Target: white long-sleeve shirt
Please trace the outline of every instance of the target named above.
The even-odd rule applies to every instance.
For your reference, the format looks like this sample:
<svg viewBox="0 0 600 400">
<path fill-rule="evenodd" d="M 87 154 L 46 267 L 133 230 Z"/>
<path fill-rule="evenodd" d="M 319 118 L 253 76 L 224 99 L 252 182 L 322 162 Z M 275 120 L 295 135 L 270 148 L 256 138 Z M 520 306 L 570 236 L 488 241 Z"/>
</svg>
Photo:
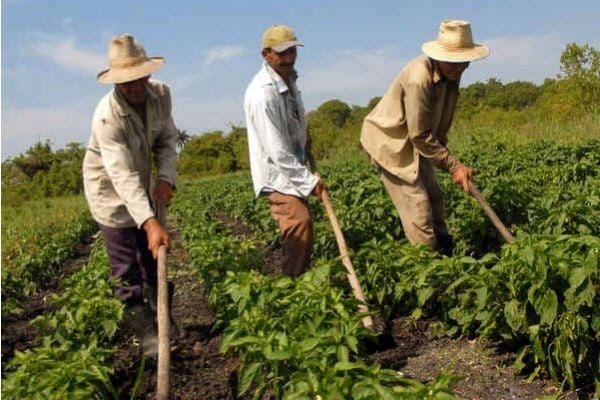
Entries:
<svg viewBox="0 0 600 400">
<path fill-rule="evenodd" d="M 174 186 L 176 177 L 176 152 L 177 130 L 171 114 L 171 97 L 169 87 L 158 81 L 150 80 L 148 84 L 148 96 L 146 102 L 146 125 L 116 89 L 112 89 L 99 103 L 95 111 L 92 122 L 92 131 L 83 164 L 83 173 L 85 193 L 92 215 L 97 222 L 106 226 L 119 228 L 140 226 L 149 218 L 154 216 L 150 198 L 151 182 L 151 160 L 153 155 L 157 169 L 157 178 Z"/>
<path fill-rule="evenodd" d="M 246 90 L 244 105 L 246 120 L 251 172 L 255 194 L 259 196 L 264 193 L 274 191 L 307 199 L 317 183 L 319 179 L 307 168 L 305 156 L 307 137 L 307 128 L 301 94 L 295 83 L 295 79 L 291 79 L 289 88 L 283 79 L 264 61 L 262 68 L 255 76 Z"/>
</svg>

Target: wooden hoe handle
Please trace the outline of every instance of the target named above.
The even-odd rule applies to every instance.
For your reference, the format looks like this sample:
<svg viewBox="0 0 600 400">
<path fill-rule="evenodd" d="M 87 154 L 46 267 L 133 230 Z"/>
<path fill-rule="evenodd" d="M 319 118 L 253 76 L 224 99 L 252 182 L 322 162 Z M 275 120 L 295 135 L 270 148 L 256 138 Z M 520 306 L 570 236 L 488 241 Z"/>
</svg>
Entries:
<svg viewBox="0 0 600 400">
<path fill-rule="evenodd" d="M 158 277 L 157 298 L 158 341 L 157 389 L 156 400 L 167 400 L 169 395 L 170 378 L 169 374 L 170 366 L 170 341 L 169 337 L 170 325 L 168 290 L 167 275 L 166 250 L 165 245 L 160 245 L 158 252 L 157 273 Z M 159 202 L 157 204 L 156 216 L 161 226 L 165 227 L 166 211 L 165 203 Z"/>
<path fill-rule="evenodd" d="M 353 267 L 349 256 L 344 238 L 329 198 L 327 190 L 323 190 L 321 197 L 331 224 L 336 238 L 342 261 L 347 271 L 348 279 L 353 291 L 354 296 L 360 301 L 359 307 L 359 311 L 363 312 L 367 312 L 369 311 L 365 301 L 364 294 Z M 369 329 L 374 329 L 373 322 L 371 316 L 365 316 L 362 321 L 364 326 Z"/>
<path fill-rule="evenodd" d="M 504 239 L 510 244 L 514 244 L 514 238 L 505 226 L 500 220 L 497 215 L 478 190 L 473 183 L 469 181 L 469 192 L 478 202 L 485 213 L 499 232 Z"/>
</svg>

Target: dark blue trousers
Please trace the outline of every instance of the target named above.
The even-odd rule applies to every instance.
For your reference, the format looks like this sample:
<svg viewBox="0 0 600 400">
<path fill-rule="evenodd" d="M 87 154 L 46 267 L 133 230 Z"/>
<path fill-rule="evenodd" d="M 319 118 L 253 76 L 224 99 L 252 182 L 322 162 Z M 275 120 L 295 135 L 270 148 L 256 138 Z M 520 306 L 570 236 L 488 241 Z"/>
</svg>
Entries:
<svg viewBox="0 0 600 400">
<path fill-rule="evenodd" d="M 121 281 L 112 287 L 116 296 L 129 305 L 141 303 L 143 299 L 143 287 L 144 283 L 153 288 L 157 287 L 157 264 L 148 248 L 147 236 L 145 231 L 136 227 L 126 228 L 116 228 L 99 225 L 105 239 L 111 270 L 110 277 Z"/>
</svg>

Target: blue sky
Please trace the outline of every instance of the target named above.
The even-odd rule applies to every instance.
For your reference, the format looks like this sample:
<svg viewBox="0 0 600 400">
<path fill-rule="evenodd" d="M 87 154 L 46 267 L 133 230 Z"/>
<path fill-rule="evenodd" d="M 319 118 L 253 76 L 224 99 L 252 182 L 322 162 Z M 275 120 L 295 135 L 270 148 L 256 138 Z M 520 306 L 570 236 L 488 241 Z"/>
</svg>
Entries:
<svg viewBox="0 0 600 400">
<path fill-rule="evenodd" d="M 600 50 L 600 0 L 543 1 L 539 0 L 467 1 L 425 0 L 413 1 L 393 0 L 299 1 L 170 1 L 2 0 L 1 31 L 2 60 L 1 65 L 2 159 L 18 155 L 38 140 L 50 139 L 55 150 L 70 142 L 87 143 L 91 116 L 98 101 L 112 87 L 96 83 L 96 74 L 107 65 L 107 44 L 112 36 L 129 31 L 143 44 L 148 54 L 165 56 L 167 64 L 152 76 L 172 86 L 175 121 L 179 128 L 193 134 L 220 129 L 228 131 L 230 124 L 243 125 L 242 101 L 245 88 L 260 66 L 260 39 L 264 29 L 273 24 L 290 24 L 306 47 L 300 49 L 297 64 L 299 83 L 308 111 L 335 97 L 350 104 L 365 105 L 373 97 L 382 95 L 403 64 L 419 54 L 421 43 L 434 39 L 441 19 L 463 19 L 471 21 L 475 41 L 487 44 L 491 49 L 490 58 L 472 64 L 463 77 L 463 85 L 496 77 L 505 82 L 524 80 L 538 83 L 559 73 L 559 58 L 567 43 L 590 44 Z"/>
</svg>

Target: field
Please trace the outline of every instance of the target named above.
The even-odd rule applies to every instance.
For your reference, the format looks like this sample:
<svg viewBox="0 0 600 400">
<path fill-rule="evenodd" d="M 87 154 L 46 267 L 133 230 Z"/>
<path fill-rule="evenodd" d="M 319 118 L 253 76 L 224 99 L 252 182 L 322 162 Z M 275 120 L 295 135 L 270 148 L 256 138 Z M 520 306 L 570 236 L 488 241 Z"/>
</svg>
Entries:
<svg viewBox="0 0 600 400">
<path fill-rule="evenodd" d="M 600 235 L 600 135 L 597 118 L 580 125 L 548 127 L 543 131 L 512 132 L 490 127 L 461 132 L 451 144 L 462 161 L 476 169 L 476 184 L 517 240 L 507 246 L 476 203 L 441 173 L 438 178 L 445 197 L 447 222 L 457 244 L 452 257 L 443 257 L 406 243 L 396 213 L 374 170 L 361 152 L 352 152 L 320 165 L 369 306 L 378 321 L 383 321 L 384 336 L 363 328 L 322 204 L 311 199 L 311 210 L 315 220 L 314 266 L 297 281 L 280 275 L 278 232 L 264 200 L 254 199 L 247 172 L 209 179 L 182 181 L 170 210 L 172 236 L 181 238 L 170 256 L 172 279 L 177 282 L 176 313 L 189 334 L 174 351 L 172 372 L 174 398 L 248 398 L 323 399 L 508 398 L 531 399 L 543 397 L 592 398 L 599 395 L 600 310 L 598 306 Z M 141 364 L 138 347 L 118 328 L 123 309 L 111 296 L 103 244 L 98 240 L 85 267 L 64 275 L 43 314 L 36 319 L 37 339 L 6 361 L 3 325 L 3 395 L 8 399 L 41 398 L 113 398 L 152 397 L 155 365 L 148 360 Z M 44 252 L 41 240 L 24 237 L 26 224 L 18 209 L 3 213 L 3 323 L 26 309 L 28 295 L 37 292 L 48 277 L 61 273 L 66 253 L 35 263 L 20 262 L 7 268 L 23 252 L 36 261 Z M 26 282 L 12 291 L 24 294 L 5 313 L 6 282 Z M 65 225 L 51 224 L 53 233 L 68 232 L 80 223 L 79 216 Z M 23 242 L 40 244 L 40 248 L 24 252 Z M 79 232 L 75 244 L 92 231 Z"/>
</svg>

